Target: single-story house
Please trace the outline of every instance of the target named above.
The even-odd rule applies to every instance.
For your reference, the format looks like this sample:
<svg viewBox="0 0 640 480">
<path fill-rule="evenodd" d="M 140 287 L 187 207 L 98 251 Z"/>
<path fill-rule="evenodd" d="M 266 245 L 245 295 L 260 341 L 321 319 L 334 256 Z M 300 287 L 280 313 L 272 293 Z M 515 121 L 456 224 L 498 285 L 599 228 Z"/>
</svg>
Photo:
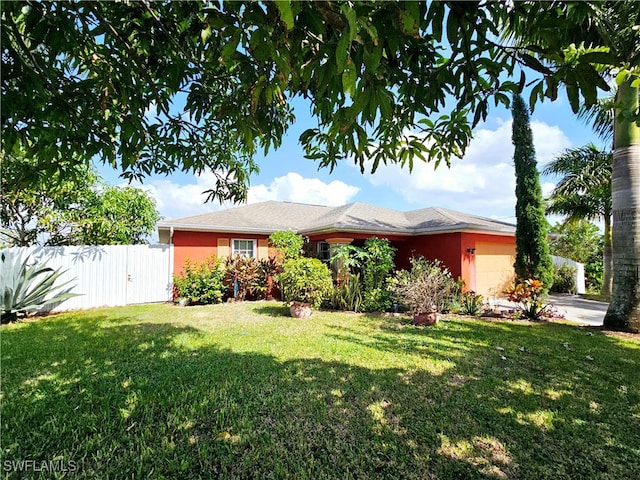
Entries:
<svg viewBox="0 0 640 480">
<path fill-rule="evenodd" d="M 174 244 L 174 272 L 179 273 L 188 257 L 193 261 L 200 261 L 214 254 L 219 258 L 237 254 L 247 255 L 260 259 L 269 257 L 268 236 L 275 231 L 291 229 L 307 238 L 318 257 L 323 260 L 329 260 L 331 245 L 346 244 L 362 245 L 368 237 L 386 238 L 397 248 L 396 261 L 397 268 L 409 268 L 411 257 L 420 255 L 433 260 L 438 259 L 446 265 L 454 277 L 464 279 L 468 288 L 481 294 L 499 296 L 514 277 L 513 267 L 515 254 L 515 225 L 487 218 L 439 208 L 427 208 L 403 212 L 358 202 L 338 207 L 332 207 L 288 202 L 268 201 L 200 215 L 163 221 L 158 224 L 160 242 Z"/>
</svg>

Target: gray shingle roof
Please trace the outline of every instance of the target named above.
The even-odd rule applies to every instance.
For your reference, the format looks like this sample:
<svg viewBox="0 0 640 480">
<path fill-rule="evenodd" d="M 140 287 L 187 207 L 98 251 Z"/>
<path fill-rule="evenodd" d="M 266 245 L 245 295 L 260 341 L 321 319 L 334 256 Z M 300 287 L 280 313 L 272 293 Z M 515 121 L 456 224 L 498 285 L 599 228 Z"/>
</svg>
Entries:
<svg viewBox="0 0 640 480">
<path fill-rule="evenodd" d="M 385 208 L 359 202 L 337 207 L 330 207 L 288 202 L 268 201 L 200 215 L 163 221 L 158 224 L 159 231 L 169 229 L 211 231 L 260 233 L 269 234 L 278 230 L 292 229 L 305 235 L 333 231 L 356 231 L 371 233 L 410 235 L 450 231 L 477 231 L 510 235 L 515 234 L 515 226 L 508 223 L 483 217 L 440 208 L 427 208 L 405 212 Z"/>
</svg>

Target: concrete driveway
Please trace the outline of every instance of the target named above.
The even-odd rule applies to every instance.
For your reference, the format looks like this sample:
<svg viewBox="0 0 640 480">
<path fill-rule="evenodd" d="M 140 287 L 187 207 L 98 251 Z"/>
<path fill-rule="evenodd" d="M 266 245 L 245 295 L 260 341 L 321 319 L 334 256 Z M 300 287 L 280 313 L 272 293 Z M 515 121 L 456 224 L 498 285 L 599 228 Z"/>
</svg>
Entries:
<svg viewBox="0 0 640 480">
<path fill-rule="evenodd" d="M 576 295 L 550 295 L 549 299 L 549 303 L 564 315 L 565 319 L 583 324 L 594 326 L 602 326 L 605 315 L 609 304 L 607 303 L 584 299 Z"/>
</svg>

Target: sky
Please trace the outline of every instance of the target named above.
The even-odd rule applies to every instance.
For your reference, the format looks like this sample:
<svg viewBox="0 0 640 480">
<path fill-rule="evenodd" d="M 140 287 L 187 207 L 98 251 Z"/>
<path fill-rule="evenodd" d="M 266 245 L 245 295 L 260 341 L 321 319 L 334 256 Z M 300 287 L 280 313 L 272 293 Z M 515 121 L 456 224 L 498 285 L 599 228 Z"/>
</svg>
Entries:
<svg viewBox="0 0 640 480">
<path fill-rule="evenodd" d="M 270 200 L 290 201 L 331 206 L 338 206 L 354 202 L 362 202 L 402 211 L 406 211 L 428 207 L 440 207 L 515 223 L 515 177 L 511 139 L 511 113 L 508 109 L 494 107 L 484 123 L 479 124 L 473 131 L 473 138 L 463 158 L 452 160 L 450 169 L 443 163 L 435 170 L 433 164 L 416 161 L 412 172 L 395 165 L 381 165 L 375 173 L 361 173 L 359 168 L 346 159 L 331 172 L 327 169 L 318 169 L 318 164 L 306 159 L 298 139 L 303 130 L 317 126 L 307 109 L 298 104 L 295 111 L 297 120 L 289 129 L 279 149 L 256 157 L 260 172 L 252 176 L 247 203 L 253 203 Z M 575 117 L 566 98 L 559 96 L 555 102 L 545 102 L 537 105 L 530 118 L 539 170 L 565 149 L 579 147 L 591 142 L 602 148 L 608 148 L 593 133 L 589 127 Z M 148 177 L 141 186 L 153 196 L 162 217 L 168 219 L 200 214 L 236 206 L 230 203 L 204 203 L 206 196 L 202 192 L 212 187 L 215 180 L 210 172 L 197 176 L 180 173 L 169 176 Z M 100 165 L 99 172 L 111 184 L 124 184 L 115 171 Z M 541 183 L 544 195 L 551 193 L 557 179 L 542 177 Z M 554 217 L 549 220 L 554 223 L 560 218 Z"/>
</svg>

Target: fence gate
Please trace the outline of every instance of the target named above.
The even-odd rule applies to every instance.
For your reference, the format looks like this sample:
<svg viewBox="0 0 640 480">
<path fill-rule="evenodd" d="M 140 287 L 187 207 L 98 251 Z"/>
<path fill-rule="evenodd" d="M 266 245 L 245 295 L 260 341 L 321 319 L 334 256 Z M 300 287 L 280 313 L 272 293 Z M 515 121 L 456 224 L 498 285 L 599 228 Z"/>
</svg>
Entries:
<svg viewBox="0 0 640 480">
<path fill-rule="evenodd" d="M 171 294 L 173 259 L 171 257 L 171 250 L 169 245 L 156 245 L 143 248 L 139 246 L 127 246 L 126 279 L 126 304 L 137 304 L 171 300 Z"/>
</svg>

